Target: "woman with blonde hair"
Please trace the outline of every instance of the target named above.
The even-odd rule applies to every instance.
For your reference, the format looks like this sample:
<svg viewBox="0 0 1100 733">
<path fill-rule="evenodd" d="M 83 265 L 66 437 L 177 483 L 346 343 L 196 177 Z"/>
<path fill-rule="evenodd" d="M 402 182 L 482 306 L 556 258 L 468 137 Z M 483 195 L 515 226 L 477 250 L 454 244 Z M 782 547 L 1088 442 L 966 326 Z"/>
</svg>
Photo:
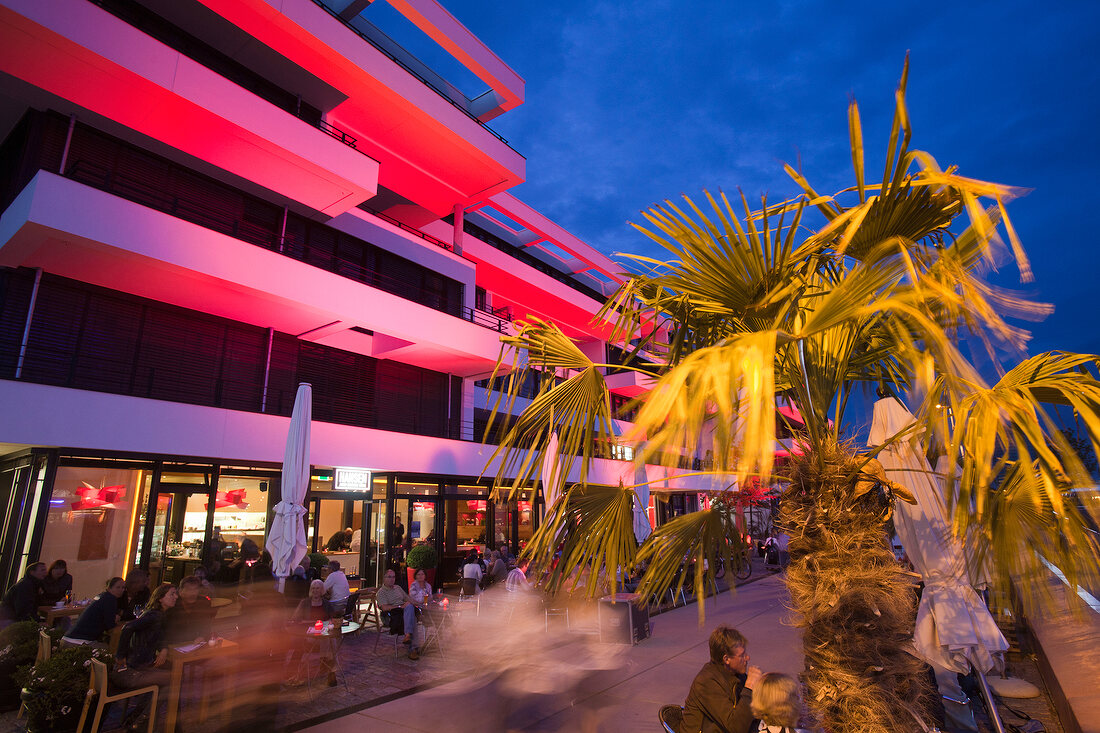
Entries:
<svg viewBox="0 0 1100 733">
<path fill-rule="evenodd" d="M 752 714 L 761 720 L 756 733 L 810 733 L 809 729 L 796 728 L 803 714 L 803 704 L 800 686 L 797 680 L 787 675 L 778 673 L 767 673 L 762 676 L 754 689 L 751 704 Z"/>
</svg>

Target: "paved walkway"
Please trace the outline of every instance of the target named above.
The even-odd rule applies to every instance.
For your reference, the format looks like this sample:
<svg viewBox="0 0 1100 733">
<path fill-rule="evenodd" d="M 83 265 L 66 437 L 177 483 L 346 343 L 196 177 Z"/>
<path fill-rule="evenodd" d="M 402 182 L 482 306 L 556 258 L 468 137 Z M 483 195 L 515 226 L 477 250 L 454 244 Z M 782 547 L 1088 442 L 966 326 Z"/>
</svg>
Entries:
<svg viewBox="0 0 1100 733">
<path fill-rule="evenodd" d="M 455 660 L 466 670 L 466 677 L 308 728 L 319 733 L 372 730 L 447 731 L 595 731 L 656 730 L 658 709 L 664 704 L 683 702 L 695 673 L 708 659 L 707 637 L 718 623 L 733 625 L 748 637 L 751 663 L 765 670 L 797 674 L 803 667 L 798 631 L 787 623 L 786 594 L 780 577 L 774 575 L 744 586 L 733 595 L 726 593 L 706 601 L 704 626 L 699 626 L 698 607 L 693 604 L 653 617 L 653 637 L 636 646 L 602 644 L 592 635 L 546 632 L 541 614 L 526 626 L 515 617 L 505 622 L 486 614 L 480 623 L 457 630 L 463 637 L 447 648 L 449 668 Z"/>
</svg>

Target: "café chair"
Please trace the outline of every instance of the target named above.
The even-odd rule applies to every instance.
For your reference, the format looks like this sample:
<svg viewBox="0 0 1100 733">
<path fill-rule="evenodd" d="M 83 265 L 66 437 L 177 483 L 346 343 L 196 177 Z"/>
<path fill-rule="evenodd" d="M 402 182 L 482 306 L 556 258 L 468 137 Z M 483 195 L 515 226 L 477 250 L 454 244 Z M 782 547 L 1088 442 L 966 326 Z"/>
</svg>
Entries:
<svg viewBox="0 0 1100 733">
<path fill-rule="evenodd" d="M 398 636 L 389 633 L 389 628 L 382 622 L 382 613 L 378 606 L 376 596 L 377 588 L 369 588 L 362 592 L 362 597 L 366 599 L 366 606 L 360 620 L 363 626 L 371 625 L 377 634 L 374 651 L 377 651 L 378 644 L 383 636 L 387 636 L 394 641 L 394 656 L 397 656 L 400 646 L 400 640 Z"/>
<path fill-rule="evenodd" d="M 665 732 L 669 733 L 677 733 L 680 725 L 683 719 L 683 708 L 678 705 L 665 705 L 660 708 L 659 713 L 659 719 Z"/>
<path fill-rule="evenodd" d="M 342 619 L 343 622 L 355 624 L 360 624 L 360 626 L 350 633 L 355 636 L 358 636 L 362 625 L 360 608 L 361 596 L 362 591 L 356 591 L 350 594 L 346 602 L 345 609 Z"/>
<path fill-rule="evenodd" d="M 39 634 L 35 664 L 50 660 L 52 649 L 52 643 L 51 639 L 45 630 L 40 630 Z M 27 711 L 25 704 L 21 703 L 19 710 L 17 714 L 17 719 L 21 718 Z"/>
<path fill-rule="evenodd" d="M 116 655 L 119 647 L 122 631 L 126 627 L 124 623 L 117 624 L 109 633 L 108 651 L 112 656 Z"/>
<path fill-rule="evenodd" d="M 93 699 L 96 699 L 96 708 L 88 733 L 98 733 L 105 708 L 110 703 L 150 693 L 151 698 L 148 716 L 148 724 L 147 733 L 152 733 L 156 719 L 156 713 L 159 690 L 157 684 L 131 690 L 127 690 L 113 695 L 108 694 L 108 673 L 106 665 L 99 660 L 91 659 L 89 684 L 81 716 L 77 728 L 78 732 L 83 730 Z"/>
</svg>

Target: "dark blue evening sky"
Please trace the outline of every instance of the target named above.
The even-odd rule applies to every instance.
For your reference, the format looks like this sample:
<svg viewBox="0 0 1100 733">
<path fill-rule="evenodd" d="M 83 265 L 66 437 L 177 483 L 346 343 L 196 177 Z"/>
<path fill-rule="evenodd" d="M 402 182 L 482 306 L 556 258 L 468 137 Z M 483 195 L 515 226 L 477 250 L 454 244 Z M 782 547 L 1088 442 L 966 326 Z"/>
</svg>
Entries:
<svg viewBox="0 0 1100 733">
<path fill-rule="evenodd" d="M 1100 353 L 1100 330 L 1094 325 L 1099 257 L 1094 254 L 1092 177 L 1098 169 L 1100 2 L 847 3 L 637 0 L 633 2 L 510 2 L 444 0 L 444 5 L 526 80 L 526 104 L 490 124 L 528 158 L 527 181 L 513 192 L 602 251 L 657 252 L 625 222 L 640 221 L 639 210 L 658 200 L 722 188 L 778 200 L 796 192 L 780 165 L 801 158 L 804 173 L 822 192 L 852 184 L 845 109 L 851 94 L 860 102 L 870 178 L 880 178 L 896 84 L 906 51 L 911 51 L 909 106 L 914 130 L 913 147 L 929 151 L 942 165 L 958 164 L 961 174 L 1034 189 L 1008 209 L 1034 265 L 1037 281 L 1026 288 L 1036 298 L 1056 304 L 1056 313 L 1034 329 L 1031 352 L 1057 348 Z M 1020 287 L 1012 265 L 996 278 L 1002 285 Z"/>
</svg>

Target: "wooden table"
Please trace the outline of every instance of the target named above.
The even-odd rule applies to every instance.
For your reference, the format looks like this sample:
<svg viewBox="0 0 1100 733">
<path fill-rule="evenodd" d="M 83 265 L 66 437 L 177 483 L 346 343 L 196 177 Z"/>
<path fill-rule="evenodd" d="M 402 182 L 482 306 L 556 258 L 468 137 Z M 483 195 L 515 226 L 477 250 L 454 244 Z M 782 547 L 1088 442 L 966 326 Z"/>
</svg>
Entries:
<svg viewBox="0 0 1100 733">
<path fill-rule="evenodd" d="M 224 607 L 231 605 L 233 601 L 228 598 L 215 597 L 210 600 L 212 610 Z"/>
<path fill-rule="evenodd" d="M 45 622 L 47 627 L 52 627 L 57 620 L 61 618 L 79 616 L 89 606 L 85 605 L 66 605 L 61 607 L 51 606 L 38 606 L 38 612 L 44 615 L 46 620 Z"/>
<path fill-rule="evenodd" d="M 169 647 L 168 659 L 171 677 L 168 694 L 167 709 L 166 733 L 174 733 L 177 722 L 184 664 L 216 658 L 231 659 L 235 665 L 239 649 L 237 642 L 222 639 L 215 647 L 205 644 L 195 649 L 185 652 L 180 650 L 192 645 L 185 645 L 179 648 Z M 227 709 L 232 699 L 236 675 L 230 670 L 224 677 L 224 703 Z M 206 720 L 207 698 L 204 690 L 200 708 L 200 720 Z"/>
</svg>

